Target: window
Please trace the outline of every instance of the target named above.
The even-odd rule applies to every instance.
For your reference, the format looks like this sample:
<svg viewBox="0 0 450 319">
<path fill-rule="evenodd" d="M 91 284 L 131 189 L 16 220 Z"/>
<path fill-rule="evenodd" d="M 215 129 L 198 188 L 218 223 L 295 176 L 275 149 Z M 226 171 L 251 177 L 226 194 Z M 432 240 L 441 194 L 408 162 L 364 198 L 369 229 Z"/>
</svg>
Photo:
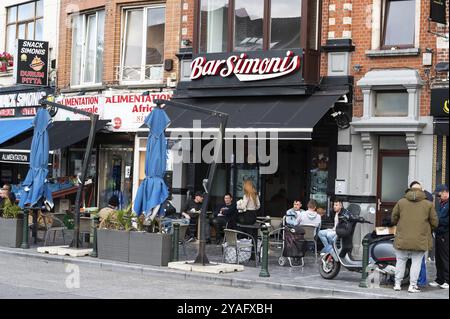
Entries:
<svg viewBox="0 0 450 319">
<path fill-rule="evenodd" d="M 200 15 L 200 20 L 201 20 L 199 33 L 200 51 L 210 53 L 227 51 L 228 35 L 228 0 L 209 0 L 201 2 Z"/>
<path fill-rule="evenodd" d="M 246 51 L 263 50 L 263 34 L 264 12 L 264 0 L 254 0 L 250 1 L 246 0 L 235 0 L 234 25 L 234 51 Z"/>
<path fill-rule="evenodd" d="M 163 78 L 164 45 L 165 29 L 165 7 L 152 7 L 128 9 L 124 11 L 124 18 L 122 57 L 120 71 L 120 82 L 162 82 Z"/>
<path fill-rule="evenodd" d="M 6 52 L 13 54 L 16 41 L 17 39 L 36 40 L 43 40 L 43 0 L 39 0 L 18 5 L 7 8 L 6 41 Z"/>
<path fill-rule="evenodd" d="M 270 49 L 285 49 L 298 47 L 300 43 L 301 15 L 301 1 L 283 0 L 276 1 L 273 1 L 271 5 L 271 36 Z"/>
<path fill-rule="evenodd" d="M 102 83 L 103 64 L 104 38 L 104 29 L 105 13 L 103 10 L 92 13 L 74 16 L 72 20 L 72 39 L 71 86 L 80 85 L 98 84 Z"/>
<path fill-rule="evenodd" d="M 376 94 L 375 111 L 375 115 L 380 117 L 385 116 L 392 116 L 396 117 L 408 115 L 408 94 L 406 90 L 401 90 L 397 91 L 377 91 Z"/>
<path fill-rule="evenodd" d="M 415 32 L 415 17 L 416 7 L 415 0 L 386 0 L 384 4 L 385 8 L 382 48 L 398 47 L 403 48 L 414 46 Z"/>
<path fill-rule="evenodd" d="M 301 26 L 302 6 L 306 5 L 314 10 L 317 6 L 317 0 L 275 0 L 200 0 L 198 49 L 200 53 L 226 52 L 229 48 L 233 51 L 238 51 L 242 52 L 259 50 L 278 49 L 301 48 L 300 38 Z M 317 29 L 311 28 L 314 37 L 318 35 Z M 317 18 L 315 13 L 312 18 Z"/>
</svg>

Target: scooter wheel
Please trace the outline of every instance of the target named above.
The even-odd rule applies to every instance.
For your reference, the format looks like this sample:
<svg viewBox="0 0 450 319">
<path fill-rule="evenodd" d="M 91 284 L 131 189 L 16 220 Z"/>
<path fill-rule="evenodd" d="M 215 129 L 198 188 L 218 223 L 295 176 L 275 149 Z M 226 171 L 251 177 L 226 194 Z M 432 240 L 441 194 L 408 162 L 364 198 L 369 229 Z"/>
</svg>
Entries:
<svg viewBox="0 0 450 319">
<path fill-rule="evenodd" d="M 284 257 L 279 257 L 278 260 L 279 265 L 281 266 L 285 266 L 286 264 L 286 258 Z"/>
<path fill-rule="evenodd" d="M 319 262 L 319 272 L 321 276 L 325 279 L 332 279 L 337 276 L 340 270 L 341 265 L 340 262 L 336 261 L 331 254 L 324 254 L 326 255 L 322 256 Z"/>
</svg>

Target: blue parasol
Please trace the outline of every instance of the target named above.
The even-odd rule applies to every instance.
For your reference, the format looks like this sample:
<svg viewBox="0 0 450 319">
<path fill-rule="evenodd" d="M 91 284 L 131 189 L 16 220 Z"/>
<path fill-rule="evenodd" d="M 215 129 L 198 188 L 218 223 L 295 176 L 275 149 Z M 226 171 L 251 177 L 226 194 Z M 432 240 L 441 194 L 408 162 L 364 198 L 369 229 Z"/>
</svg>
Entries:
<svg viewBox="0 0 450 319">
<path fill-rule="evenodd" d="M 143 213 L 147 218 L 155 207 L 159 207 L 168 197 L 168 189 L 163 179 L 166 170 L 167 150 L 167 141 L 164 134 L 166 127 L 170 124 L 170 120 L 165 111 L 159 108 L 154 108 L 145 120 L 145 123 L 150 129 L 147 142 L 145 166 L 145 179 L 139 187 L 134 204 L 134 210 L 138 216 Z"/>
<path fill-rule="evenodd" d="M 33 122 L 34 130 L 30 153 L 30 167 L 26 177 L 22 184 L 23 189 L 21 193 L 19 205 L 22 209 L 26 205 L 30 205 L 30 207 L 34 207 L 38 204 L 42 205 L 44 202 L 51 207 L 53 207 L 52 195 L 47 183 L 49 151 L 49 144 L 48 129 L 51 124 L 51 117 L 49 113 L 46 109 L 40 108 L 35 117 Z"/>
</svg>

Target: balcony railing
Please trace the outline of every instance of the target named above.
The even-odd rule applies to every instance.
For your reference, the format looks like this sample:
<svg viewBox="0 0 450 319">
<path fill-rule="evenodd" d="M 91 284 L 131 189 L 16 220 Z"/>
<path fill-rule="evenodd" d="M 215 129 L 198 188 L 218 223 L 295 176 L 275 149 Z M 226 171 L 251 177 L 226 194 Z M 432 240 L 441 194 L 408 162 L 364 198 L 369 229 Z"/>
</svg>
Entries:
<svg viewBox="0 0 450 319">
<path fill-rule="evenodd" d="M 162 64 L 154 64 L 152 65 L 140 65 L 136 66 L 122 65 L 115 67 L 116 71 L 116 79 L 121 83 L 162 83 L 163 79 L 163 72 L 164 72 Z"/>
</svg>

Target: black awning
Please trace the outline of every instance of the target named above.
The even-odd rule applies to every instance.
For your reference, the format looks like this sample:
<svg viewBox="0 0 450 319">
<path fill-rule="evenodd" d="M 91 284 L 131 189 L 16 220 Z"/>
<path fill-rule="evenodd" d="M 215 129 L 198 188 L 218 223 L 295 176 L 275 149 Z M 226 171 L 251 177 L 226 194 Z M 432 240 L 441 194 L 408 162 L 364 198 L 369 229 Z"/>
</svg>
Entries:
<svg viewBox="0 0 450 319">
<path fill-rule="evenodd" d="M 449 119 L 447 118 L 435 118 L 434 121 L 434 134 L 436 135 L 445 136 L 449 136 Z"/>
<path fill-rule="evenodd" d="M 50 150 L 60 149 L 78 142 L 88 137 L 89 136 L 91 121 L 55 121 L 49 129 L 48 133 L 49 133 Z M 5 143 L 0 145 L 0 149 L 23 150 L 28 150 L 31 148 L 32 136 L 32 130 L 31 134 L 27 134 L 24 138 L 14 143 Z M 98 120 L 96 127 L 96 132 L 103 128 L 110 120 Z"/>
<path fill-rule="evenodd" d="M 346 91 L 331 91 L 329 92 L 322 92 L 309 96 L 271 96 L 263 97 L 259 96 L 247 97 L 207 98 L 173 99 L 175 101 L 230 114 L 227 126 L 227 137 L 232 133 L 260 132 L 277 131 L 279 139 L 310 139 L 314 127 L 341 96 L 347 93 Z M 215 117 L 191 111 L 168 106 L 165 110 L 171 120 L 168 132 L 189 132 L 217 130 L 218 122 Z M 201 128 L 193 126 L 194 120 L 200 120 Z"/>
</svg>

